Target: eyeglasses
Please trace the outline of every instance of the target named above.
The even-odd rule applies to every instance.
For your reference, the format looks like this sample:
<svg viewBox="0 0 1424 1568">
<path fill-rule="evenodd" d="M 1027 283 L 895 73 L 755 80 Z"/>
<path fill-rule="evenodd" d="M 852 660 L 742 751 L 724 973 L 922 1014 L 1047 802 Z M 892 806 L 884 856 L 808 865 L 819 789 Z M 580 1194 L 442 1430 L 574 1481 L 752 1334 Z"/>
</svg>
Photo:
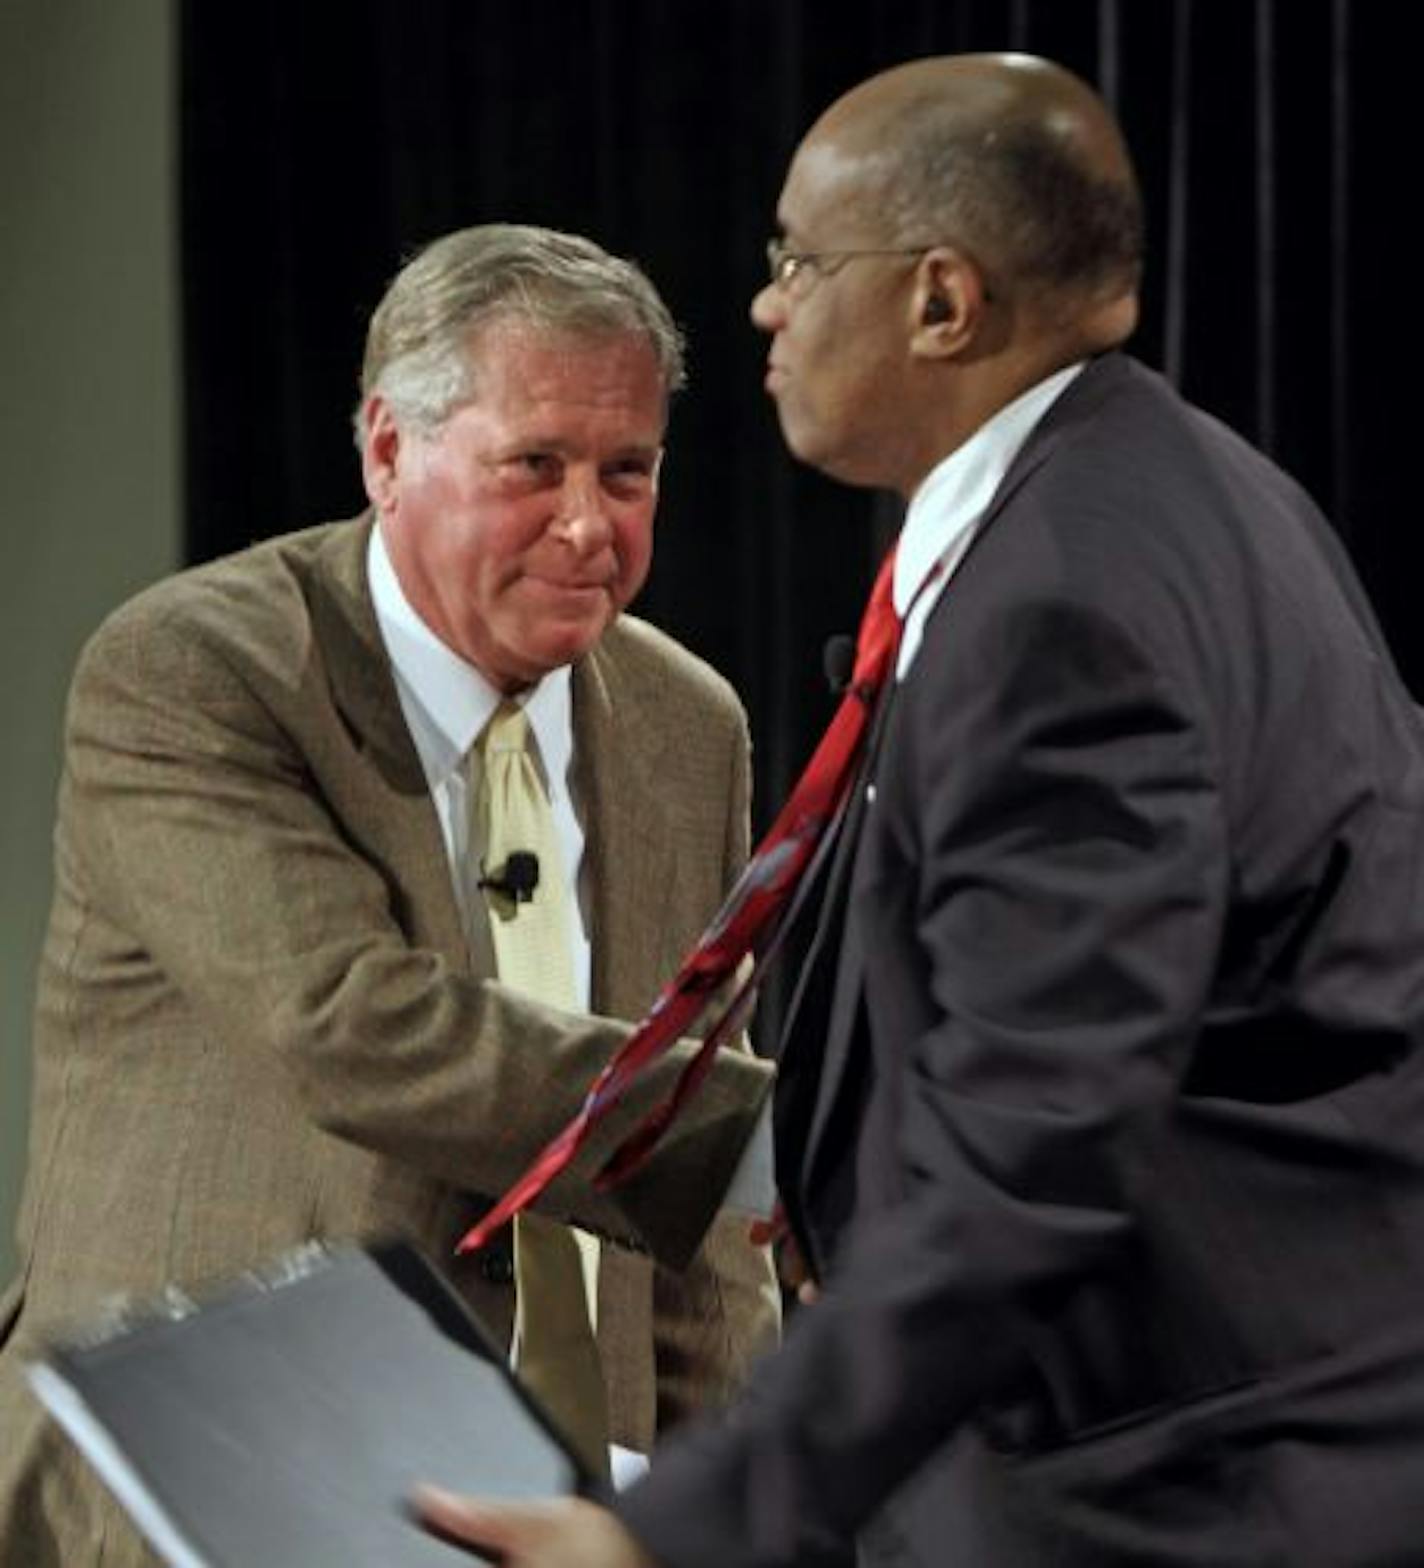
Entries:
<svg viewBox="0 0 1424 1568">
<path fill-rule="evenodd" d="M 771 282 L 783 290 L 790 290 L 798 278 L 829 276 L 847 261 L 860 257 L 891 256 L 919 256 L 927 253 L 934 246 L 921 246 L 902 248 L 850 249 L 814 252 L 800 252 L 791 250 L 780 237 L 767 241 L 766 250 Z"/>
</svg>

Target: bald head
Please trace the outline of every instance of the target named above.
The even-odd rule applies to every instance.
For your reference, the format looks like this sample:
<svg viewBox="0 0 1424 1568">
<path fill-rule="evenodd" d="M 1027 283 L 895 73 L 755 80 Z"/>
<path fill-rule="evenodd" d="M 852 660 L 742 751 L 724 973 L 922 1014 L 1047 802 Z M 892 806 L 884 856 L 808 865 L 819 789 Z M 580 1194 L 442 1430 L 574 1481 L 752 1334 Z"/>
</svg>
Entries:
<svg viewBox="0 0 1424 1568">
<path fill-rule="evenodd" d="M 952 239 L 974 255 L 991 289 L 1002 295 L 1072 302 L 1086 314 L 1136 289 L 1141 257 L 1142 217 L 1135 175 L 1118 126 L 1102 101 L 1082 80 L 1051 62 L 1024 55 L 980 54 L 921 59 L 883 72 L 849 91 L 820 118 L 803 143 L 803 154 L 830 157 L 860 168 L 855 185 L 891 230 L 885 242 L 913 245 Z"/>
<path fill-rule="evenodd" d="M 821 116 L 796 150 L 777 203 L 781 241 L 772 246 L 773 276 L 752 301 L 752 320 L 770 337 L 768 383 L 788 446 L 800 459 L 848 483 L 892 488 L 909 497 L 930 470 L 1008 404 L 1057 370 L 1120 344 L 1136 326 L 1142 224 L 1135 178 L 1118 127 L 1089 86 L 1055 64 L 1021 55 L 969 55 L 920 60 L 879 74 L 846 94 Z"/>
</svg>

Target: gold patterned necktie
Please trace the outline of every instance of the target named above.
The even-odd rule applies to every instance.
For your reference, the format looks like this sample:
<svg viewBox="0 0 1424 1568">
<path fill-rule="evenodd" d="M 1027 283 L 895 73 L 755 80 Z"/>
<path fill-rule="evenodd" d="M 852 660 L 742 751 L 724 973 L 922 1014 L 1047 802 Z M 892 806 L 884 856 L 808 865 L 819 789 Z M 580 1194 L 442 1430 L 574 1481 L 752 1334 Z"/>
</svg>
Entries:
<svg viewBox="0 0 1424 1568">
<path fill-rule="evenodd" d="M 569 1011 L 579 1009 L 571 949 L 572 918 L 560 847 L 546 793 L 528 748 L 528 720 L 520 707 L 504 702 L 476 742 L 479 780 L 471 792 L 472 842 L 483 846 L 482 888 L 497 972 L 502 982 Z M 538 1215 L 523 1213 L 515 1221 L 514 1247 L 516 1287 L 515 1358 L 518 1371 L 595 1474 L 606 1476 L 608 1468 L 608 1425 L 606 1397 L 595 1337 L 598 1244 L 595 1239 Z"/>
</svg>

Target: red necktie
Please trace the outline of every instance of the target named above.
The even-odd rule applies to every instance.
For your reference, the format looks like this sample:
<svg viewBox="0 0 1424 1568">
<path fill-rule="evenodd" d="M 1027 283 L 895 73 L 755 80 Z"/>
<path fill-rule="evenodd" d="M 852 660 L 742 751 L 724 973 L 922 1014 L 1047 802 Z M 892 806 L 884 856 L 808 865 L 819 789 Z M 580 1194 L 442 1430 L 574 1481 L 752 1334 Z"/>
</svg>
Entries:
<svg viewBox="0 0 1424 1568">
<path fill-rule="evenodd" d="M 593 1127 L 616 1106 L 639 1070 L 665 1053 L 686 1031 L 761 939 L 769 938 L 826 833 L 849 794 L 861 758 L 877 696 L 892 671 L 901 628 L 892 603 L 893 549 L 879 569 L 859 630 L 851 683 L 827 730 L 787 802 L 703 936 L 627 1040 L 596 1078 L 576 1116 L 542 1151 L 531 1166 L 459 1244 L 460 1253 L 475 1250 L 512 1217 L 530 1204 L 573 1158 Z M 595 1179 L 600 1187 L 611 1185 L 641 1164 L 682 1105 L 706 1076 L 717 1048 L 733 1036 L 744 1020 L 767 965 L 764 957 L 714 1023 L 669 1096 L 620 1145 Z"/>
</svg>

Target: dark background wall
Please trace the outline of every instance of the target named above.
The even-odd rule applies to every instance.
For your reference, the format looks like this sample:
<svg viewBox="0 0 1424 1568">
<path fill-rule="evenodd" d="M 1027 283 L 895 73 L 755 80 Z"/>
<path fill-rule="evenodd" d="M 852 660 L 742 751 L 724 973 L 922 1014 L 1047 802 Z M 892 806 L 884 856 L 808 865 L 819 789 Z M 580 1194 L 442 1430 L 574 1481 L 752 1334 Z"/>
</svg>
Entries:
<svg viewBox="0 0 1424 1568">
<path fill-rule="evenodd" d="M 1341 0 L 908 0 L 841 9 L 813 0 L 425 0 L 399 8 L 362 0 L 335 6 L 252 0 L 240 6 L 190 0 L 183 8 L 183 186 L 189 553 L 200 558 L 283 528 L 357 510 L 362 500 L 347 431 L 364 319 L 403 255 L 446 228 L 502 218 L 581 230 L 645 264 L 691 333 L 694 385 L 675 415 L 655 571 L 640 608 L 721 666 L 751 706 L 764 808 L 782 795 L 826 712 L 817 651 L 826 633 L 851 625 L 877 548 L 874 498 L 844 492 L 789 463 L 759 385 L 765 349 L 746 321 L 786 159 L 809 122 L 841 90 L 873 70 L 920 53 L 1006 47 L 1049 53 L 1098 84 L 1117 107 L 1140 160 L 1150 219 L 1150 268 L 1137 352 L 1278 457 L 1317 495 L 1357 553 L 1413 679 L 1424 679 L 1424 637 L 1411 616 L 1413 541 L 1403 484 L 1402 344 L 1393 304 L 1414 269 L 1397 231 L 1398 38 L 1393 8 Z"/>
<path fill-rule="evenodd" d="M 757 747 L 759 826 L 799 769 L 829 708 L 817 654 L 828 632 L 849 628 L 896 513 L 886 500 L 847 492 L 791 465 L 760 387 L 765 348 L 746 319 L 787 158 L 809 122 L 840 91 L 876 69 L 925 52 L 1013 48 L 1052 55 L 1097 84 L 1117 108 L 1140 164 L 1149 215 L 1150 264 L 1137 351 L 1200 402 L 1270 450 L 1316 494 L 1355 551 L 1415 686 L 1424 680 L 1424 633 L 1413 614 L 1414 541 L 1404 487 L 1402 346 L 1396 303 L 1414 266 L 1398 241 L 1399 51 L 1394 8 L 1341 0 L 913 0 L 840 8 L 815 0 L 423 0 L 397 9 L 365 0 L 334 6 L 251 0 L 239 7 L 192 0 L 183 6 L 183 187 L 189 551 L 197 559 L 280 529 L 357 510 L 362 501 L 347 428 L 365 318 L 401 257 L 444 229 L 503 218 L 581 230 L 644 263 L 690 331 L 694 385 L 674 415 L 654 574 L 639 608 L 720 666 L 747 698 Z"/>
</svg>

